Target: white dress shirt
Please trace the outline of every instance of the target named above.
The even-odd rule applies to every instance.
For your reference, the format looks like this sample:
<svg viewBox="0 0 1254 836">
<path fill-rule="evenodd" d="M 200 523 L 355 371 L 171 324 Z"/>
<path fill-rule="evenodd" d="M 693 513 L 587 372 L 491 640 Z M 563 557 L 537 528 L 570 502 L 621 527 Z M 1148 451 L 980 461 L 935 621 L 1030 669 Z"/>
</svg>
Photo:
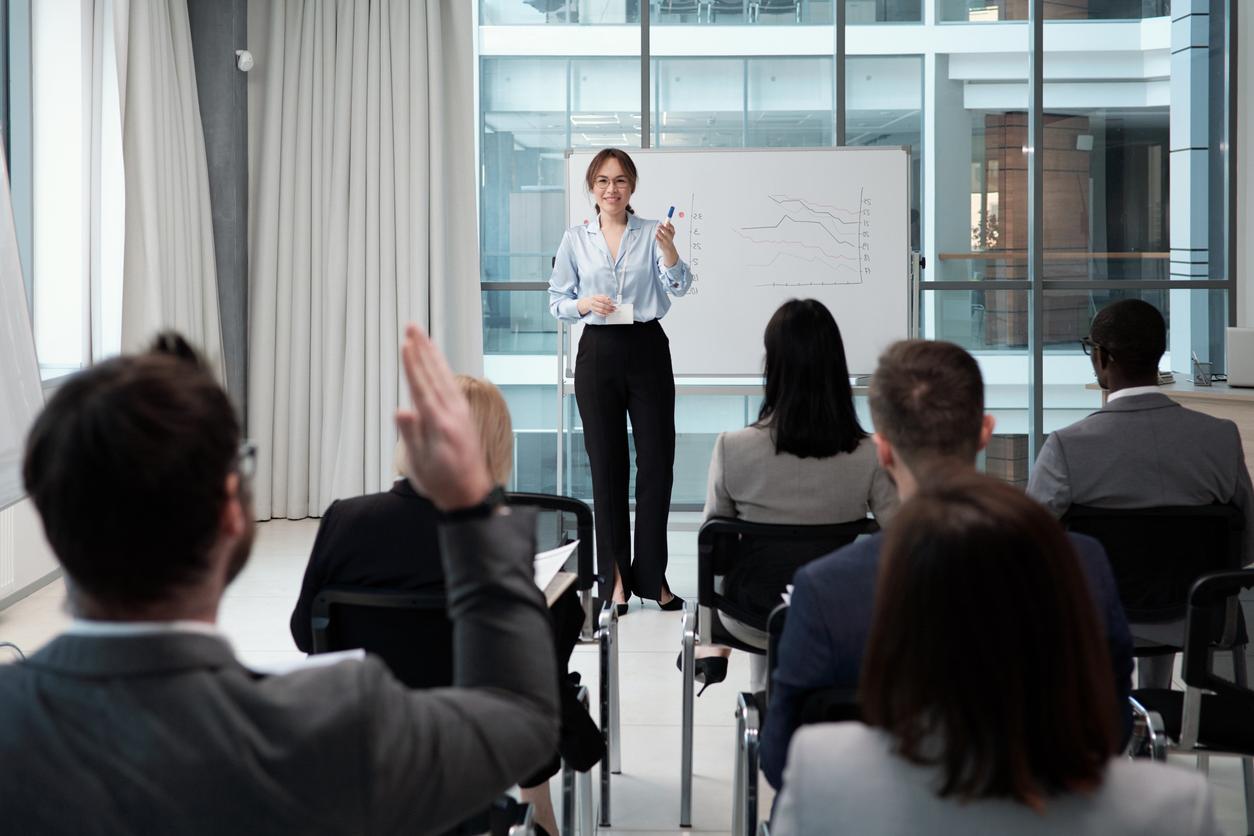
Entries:
<svg viewBox="0 0 1254 836">
<path fill-rule="evenodd" d="M 1161 393 L 1161 388 L 1155 385 L 1145 386 L 1129 387 L 1118 390 L 1109 394 L 1106 399 L 1107 403 L 1121 398 L 1138 396 L 1139 395 Z"/>
</svg>

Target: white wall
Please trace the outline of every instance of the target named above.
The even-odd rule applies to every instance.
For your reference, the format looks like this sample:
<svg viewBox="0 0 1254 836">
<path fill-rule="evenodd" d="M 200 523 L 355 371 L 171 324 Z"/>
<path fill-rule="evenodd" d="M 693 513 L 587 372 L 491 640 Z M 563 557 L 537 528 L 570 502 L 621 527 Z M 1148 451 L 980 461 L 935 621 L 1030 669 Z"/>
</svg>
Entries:
<svg viewBox="0 0 1254 836">
<path fill-rule="evenodd" d="M 59 568 L 53 553 L 44 536 L 42 524 L 30 500 L 24 500 L 0 512 L 0 605 L 11 603 L 55 577 Z"/>
</svg>

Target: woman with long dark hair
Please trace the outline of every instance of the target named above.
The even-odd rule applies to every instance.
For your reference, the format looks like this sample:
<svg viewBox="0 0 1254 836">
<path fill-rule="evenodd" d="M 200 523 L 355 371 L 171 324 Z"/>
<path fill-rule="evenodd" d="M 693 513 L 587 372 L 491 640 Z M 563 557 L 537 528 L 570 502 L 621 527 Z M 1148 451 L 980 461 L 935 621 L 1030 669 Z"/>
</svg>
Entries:
<svg viewBox="0 0 1254 836">
<path fill-rule="evenodd" d="M 610 559 L 614 568 L 611 596 L 624 614 L 631 593 L 656 600 L 663 610 L 681 610 L 684 600 L 673 595 L 666 580 L 667 552 L 666 530 L 670 504 L 675 448 L 675 391 L 669 343 L 659 321 L 670 308 L 670 296 L 682 296 L 691 285 L 691 274 L 674 246 L 674 227 L 668 223 L 640 219 L 629 204 L 639 178 L 632 158 L 620 149 L 607 148 L 595 155 L 587 169 L 584 184 L 596 207 L 595 220 L 566 230 L 556 255 L 550 284 L 551 312 L 561 320 L 586 324 L 576 353 L 575 390 L 591 470 L 598 560 L 603 568 Z M 629 415 L 636 449 L 635 557 L 633 561 L 628 501 L 629 468 L 627 430 Z"/>
<path fill-rule="evenodd" d="M 882 523 L 899 503 L 891 479 L 879 466 L 872 441 L 862 427 L 855 411 L 842 337 L 833 315 L 823 304 L 813 299 L 788 301 L 775 312 L 765 330 L 764 396 L 757 422 L 743 429 L 721 434 L 715 444 L 709 472 L 705 517 L 726 517 L 773 524 L 823 524 L 856 521 L 871 512 Z M 744 572 L 727 577 L 723 594 L 752 610 L 769 613 L 797 566 L 785 556 L 767 553 L 742 562 Z M 725 678 L 728 647 L 699 647 L 694 674 L 706 686 Z M 719 617 L 726 630 L 741 641 L 765 649 L 767 635 L 760 629 L 724 616 Z M 751 655 L 751 687 L 756 691 L 765 688 L 764 656 Z"/>
<path fill-rule="evenodd" d="M 1163 764 L 1115 758 L 1119 737 L 1114 691 L 1101 624 L 1077 555 L 1058 522 L 1017 488 L 975 473 L 939 474 L 902 508 L 887 531 L 881 558 L 871 632 L 860 679 L 860 703 L 865 722 L 805 726 L 794 736 L 775 814 L 773 833 L 940 834 L 1029 834 L 1179 836 L 1218 834 L 1204 777 Z"/>
</svg>

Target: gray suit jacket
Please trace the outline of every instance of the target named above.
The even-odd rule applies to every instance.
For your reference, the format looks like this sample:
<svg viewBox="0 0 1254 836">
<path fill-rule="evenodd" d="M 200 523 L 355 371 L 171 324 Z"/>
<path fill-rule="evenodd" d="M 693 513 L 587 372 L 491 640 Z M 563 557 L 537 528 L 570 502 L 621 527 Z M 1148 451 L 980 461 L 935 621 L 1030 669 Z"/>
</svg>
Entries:
<svg viewBox="0 0 1254 836">
<path fill-rule="evenodd" d="M 454 634 L 457 687 L 430 691 L 407 691 L 374 657 L 273 677 L 254 673 L 241 666 L 224 640 L 194 633 L 155 633 L 128 637 L 60 636 L 25 663 L 0 668 L 0 821 L 5 832 L 50 834 L 233 833 L 439 833 L 469 816 L 551 757 L 557 744 L 557 676 L 546 608 L 532 577 L 534 515 L 516 510 L 509 516 L 445 527 L 442 546 Z"/>
<path fill-rule="evenodd" d="M 1009 800 L 991 799 L 968 802 L 936 796 L 938 773 L 934 767 L 913 764 L 892 752 L 888 734 L 856 723 L 806 725 L 794 736 L 783 784 L 773 815 L 772 836 L 843 834 L 862 836 L 905 836 L 910 833 L 943 836 L 1206 836 L 1220 836 L 1205 777 L 1196 772 L 1165 764 L 1116 758 L 1109 761 L 1102 785 L 1091 794 L 1070 793 L 1047 800 L 1043 813 Z"/>
<path fill-rule="evenodd" d="M 1026 492 L 1060 517 L 1073 503 L 1108 508 L 1136 508 L 1232 503 L 1242 510 L 1246 519 L 1245 563 L 1254 563 L 1254 496 L 1238 430 L 1234 423 L 1182 407 L 1165 395 L 1155 393 L 1125 397 L 1109 403 L 1101 410 L 1049 436 L 1032 470 Z"/>
<path fill-rule="evenodd" d="M 802 525 L 835 524 L 864 518 L 869 510 L 882 525 L 894 513 L 900 501 L 890 476 L 879 467 L 873 440 L 865 437 L 854 451 L 823 458 L 801 458 L 789 453 L 777 454 L 768 429 L 751 425 L 740 430 L 721 433 L 716 442 L 711 459 L 704 516 L 738 518 L 751 522 Z"/>
</svg>

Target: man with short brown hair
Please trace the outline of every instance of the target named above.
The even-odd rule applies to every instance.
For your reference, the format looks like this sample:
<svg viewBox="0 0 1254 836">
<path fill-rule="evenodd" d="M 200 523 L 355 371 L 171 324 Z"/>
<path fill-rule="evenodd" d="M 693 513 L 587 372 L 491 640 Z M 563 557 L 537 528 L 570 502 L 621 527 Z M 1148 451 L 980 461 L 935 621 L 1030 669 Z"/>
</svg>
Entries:
<svg viewBox="0 0 1254 836">
<path fill-rule="evenodd" d="M 909 339 L 892 345 L 883 353 L 871 382 L 869 399 L 880 465 L 892 475 L 903 502 L 913 495 L 921 482 L 944 478 L 946 473 L 972 470 L 977 453 L 986 446 L 994 430 L 995 419 L 984 412 L 982 375 L 974 357 L 953 343 Z M 859 540 L 800 568 L 793 578 L 794 588 L 773 679 L 772 697 L 761 742 L 761 766 L 771 785 L 779 787 L 791 736 L 798 726 L 803 703 L 812 692 L 829 688 L 856 688 L 870 626 L 882 537 L 879 533 Z M 1132 643 L 1103 548 L 1092 538 L 1074 535 L 1070 538 L 1084 567 L 1106 636 L 1124 729 L 1128 728 L 1127 697 L 1131 688 Z M 954 607 L 978 606 L 978 602 L 954 601 Z"/>
<path fill-rule="evenodd" d="M 413 481 L 446 516 L 441 534 L 458 688 L 408 691 L 374 657 L 323 664 L 276 677 L 245 669 L 214 625 L 222 595 L 247 558 L 254 526 L 248 492 L 251 458 L 226 395 L 183 340 L 170 337 L 151 353 L 110 359 L 76 375 L 60 387 L 30 431 L 24 469 L 25 483 L 66 574 L 73 625 L 24 663 L 0 666 L 0 808 L 6 833 L 419 833 L 447 831 L 550 758 L 557 742 L 557 675 L 547 610 L 533 579 L 534 516 L 503 508 L 489 478 L 467 405 L 433 343 L 411 325 L 402 358 L 414 406 L 397 414 Z"/>
</svg>

